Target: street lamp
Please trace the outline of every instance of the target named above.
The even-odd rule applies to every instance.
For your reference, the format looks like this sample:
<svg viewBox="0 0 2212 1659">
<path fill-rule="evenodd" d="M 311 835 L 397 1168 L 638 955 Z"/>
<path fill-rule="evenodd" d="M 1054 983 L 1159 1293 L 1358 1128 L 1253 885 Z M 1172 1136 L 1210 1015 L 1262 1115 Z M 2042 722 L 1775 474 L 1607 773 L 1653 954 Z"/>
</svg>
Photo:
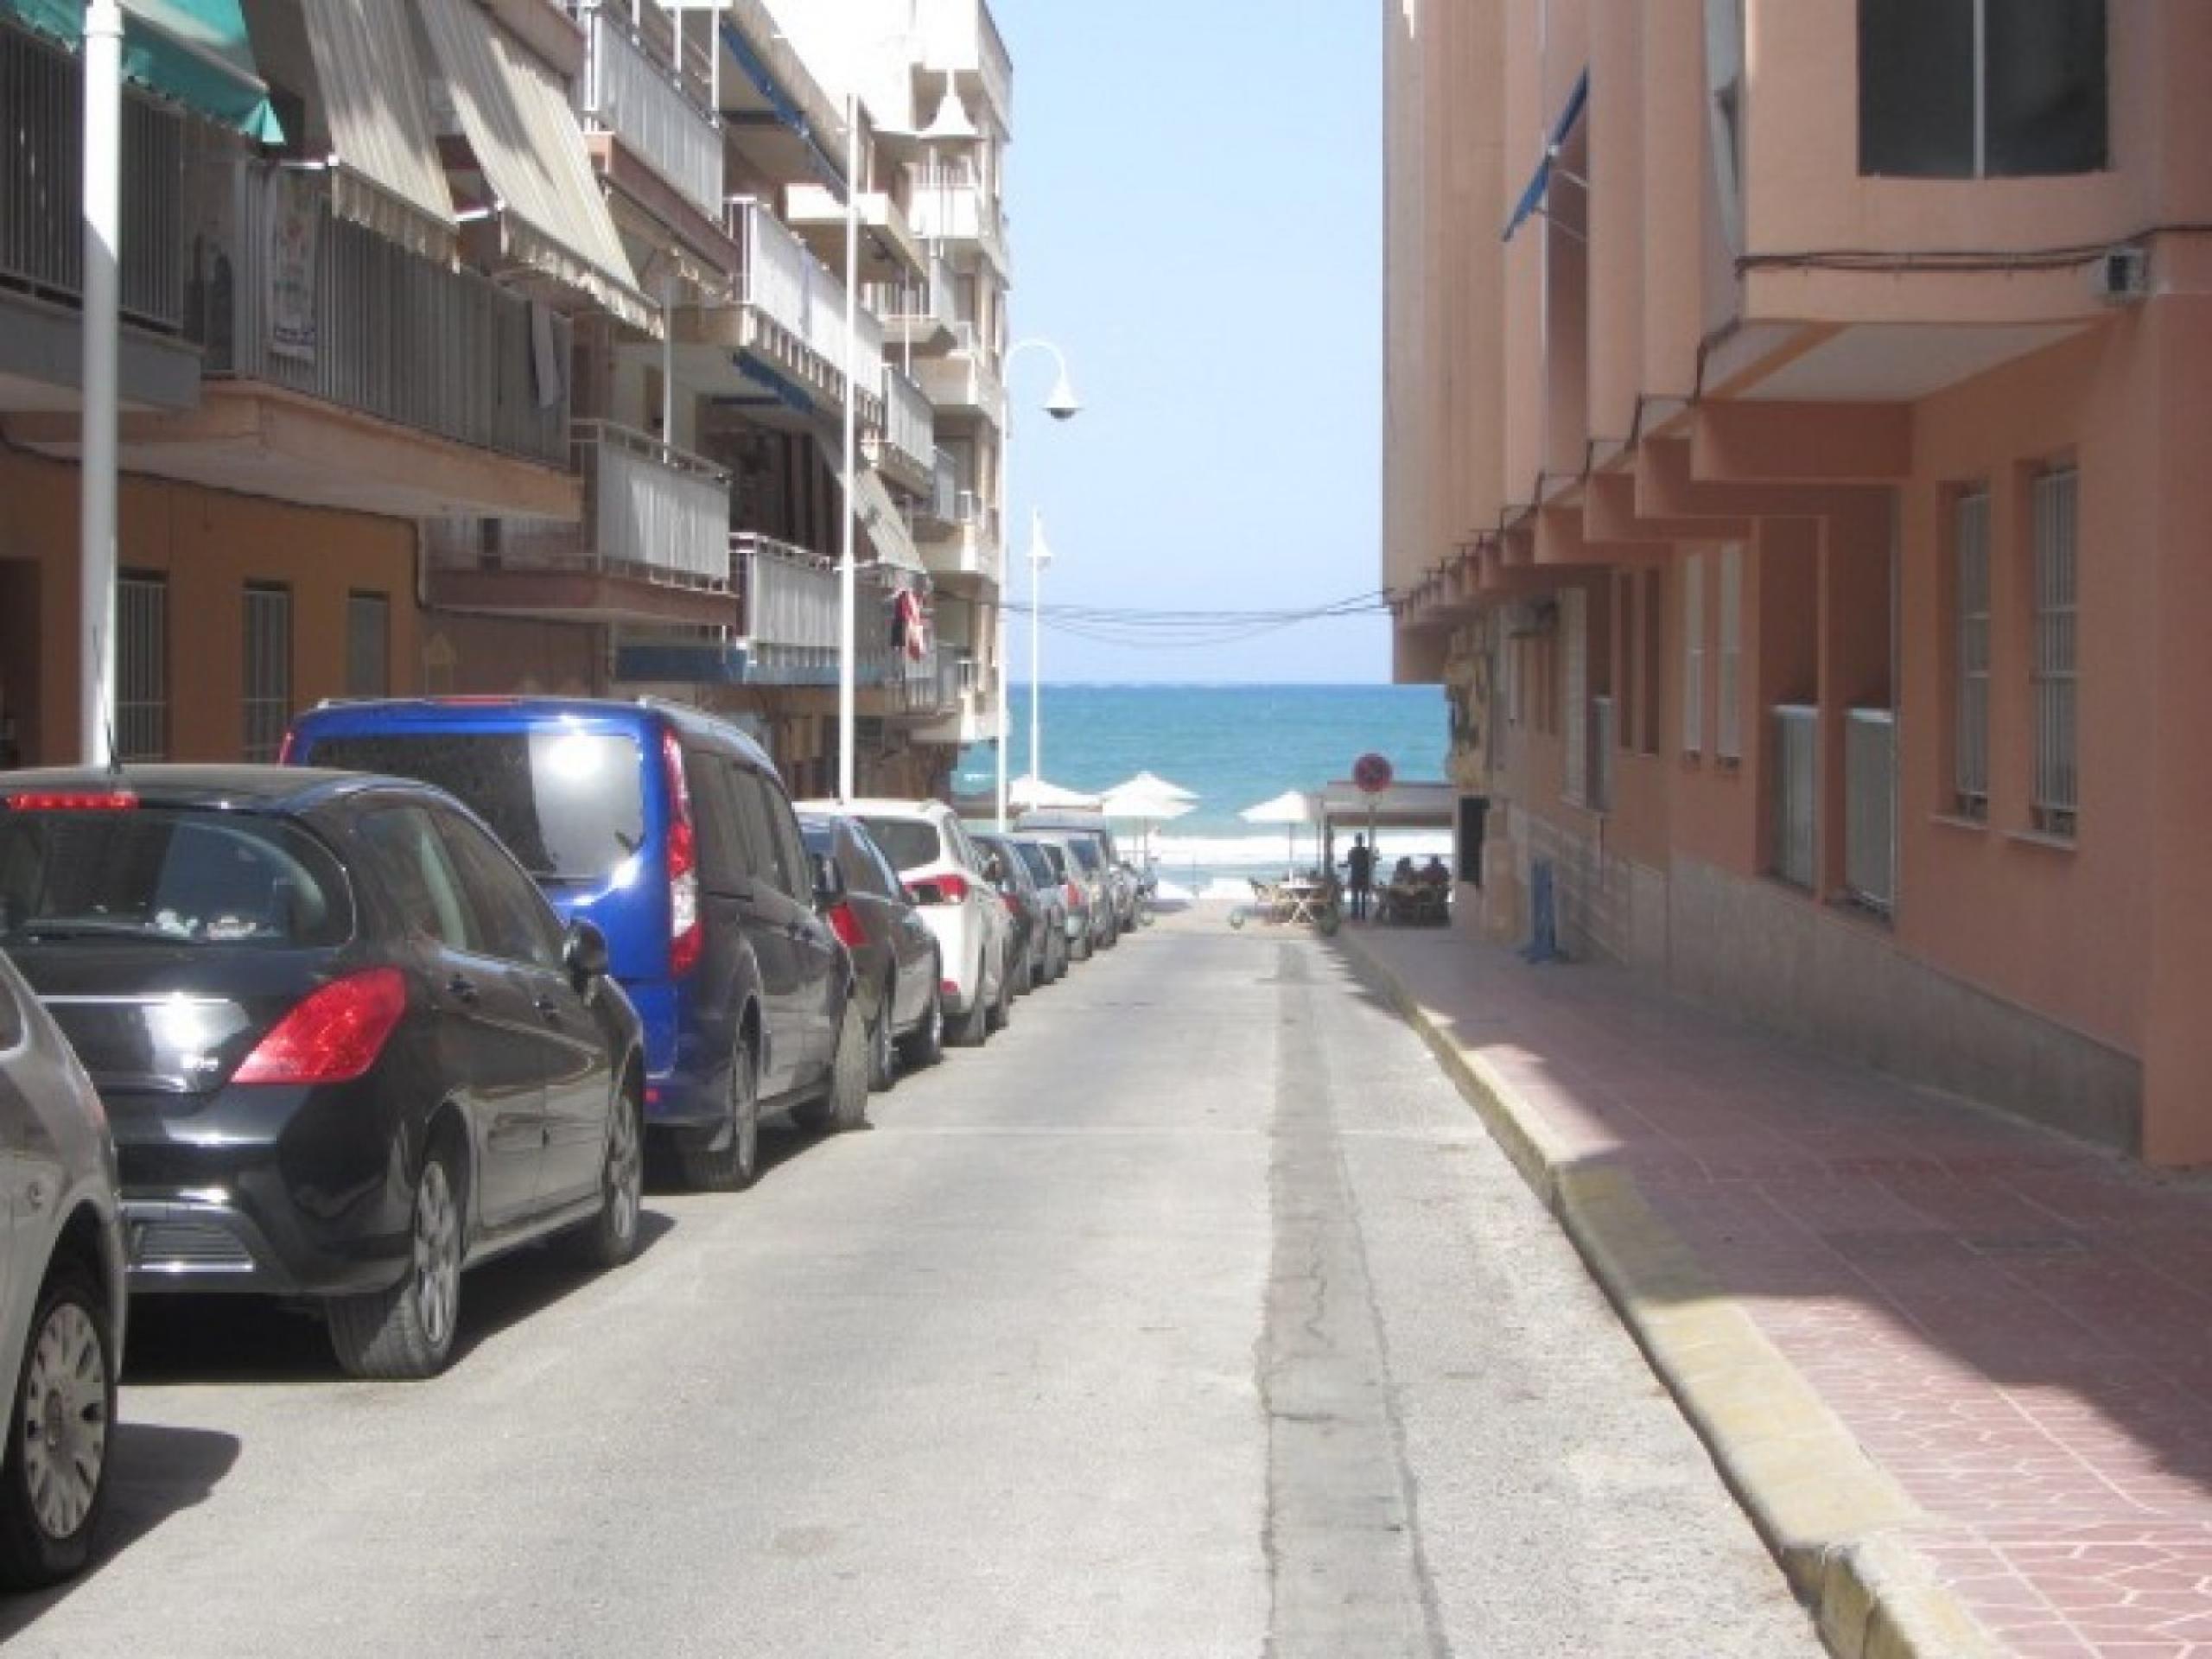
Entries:
<svg viewBox="0 0 2212 1659">
<path fill-rule="evenodd" d="M 1008 633 L 1005 601 L 1005 562 L 1001 550 L 1001 590 L 997 614 L 997 677 L 998 689 L 996 782 L 996 826 L 1001 834 L 1008 829 L 1008 789 L 1009 708 L 1007 665 Z M 1051 353 L 1058 373 L 1043 407 L 1054 420 L 1066 423 L 1083 409 L 1075 392 L 1064 353 L 1055 343 L 1039 336 L 1018 341 L 1005 355 L 1001 371 L 1010 388 L 1014 361 L 1023 352 L 1034 348 Z M 1008 398 L 1007 427 L 1002 435 L 1000 471 L 1001 495 L 1010 509 L 1013 501 L 1011 462 L 1015 404 Z M 1033 753 L 1037 741 L 1033 705 Z"/>
<path fill-rule="evenodd" d="M 1042 530 L 1041 513 L 1033 508 L 1028 556 L 1031 570 L 1031 619 L 1032 695 L 1029 741 L 1030 775 L 1033 780 L 1041 780 L 1041 679 L 1039 620 L 1041 613 L 1041 574 L 1052 557 Z"/>
</svg>

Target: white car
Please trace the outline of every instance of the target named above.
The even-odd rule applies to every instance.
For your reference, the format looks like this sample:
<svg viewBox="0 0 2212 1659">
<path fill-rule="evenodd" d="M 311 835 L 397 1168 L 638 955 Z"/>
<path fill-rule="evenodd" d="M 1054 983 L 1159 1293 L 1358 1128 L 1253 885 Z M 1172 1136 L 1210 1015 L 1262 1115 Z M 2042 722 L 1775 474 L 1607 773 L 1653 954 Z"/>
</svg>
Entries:
<svg viewBox="0 0 2212 1659">
<path fill-rule="evenodd" d="M 1013 929 L 1005 904 L 989 876 L 988 856 L 970 840 L 950 809 L 941 802 L 873 798 L 842 803 L 803 802 L 800 810 L 836 811 L 860 820 L 893 866 L 940 947 L 948 1040 L 958 1046 L 980 1046 L 991 1031 L 1007 1024 L 1013 996 L 1013 979 L 1007 969 Z"/>
<path fill-rule="evenodd" d="M 15 1382 L 0 1471 L 0 1587 L 32 1589 L 77 1573 L 87 1561 L 105 1503 L 124 1334 L 126 1257 L 120 1220 L 114 1144 L 100 1101 L 68 1044 L 5 955 L 0 953 L 0 1216 L 8 1217 L 10 1233 L 0 1255 L 0 1359 Z"/>
</svg>

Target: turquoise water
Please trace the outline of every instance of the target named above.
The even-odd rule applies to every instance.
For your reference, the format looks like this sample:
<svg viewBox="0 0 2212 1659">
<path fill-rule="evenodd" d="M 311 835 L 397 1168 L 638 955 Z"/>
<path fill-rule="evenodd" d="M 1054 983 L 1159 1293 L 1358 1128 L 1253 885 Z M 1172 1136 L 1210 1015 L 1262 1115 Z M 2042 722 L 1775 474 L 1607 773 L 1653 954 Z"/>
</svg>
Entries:
<svg viewBox="0 0 2212 1659">
<path fill-rule="evenodd" d="M 1044 772 L 1046 781 L 1087 792 L 1103 790 L 1147 769 L 1200 797 L 1194 811 L 1157 831 L 1162 864 L 1208 874 L 1283 861 L 1286 832 L 1242 823 L 1238 811 L 1293 788 L 1311 791 L 1349 776 L 1356 757 L 1371 749 L 1387 755 L 1402 780 L 1443 779 L 1448 744 L 1448 710 L 1439 687 L 1270 685 L 1046 685 L 1044 690 Z M 954 784 L 962 794 L 988 794 L 994 786 L 994 751 L 983 745 L 964 753 Z M 1027 687 L 1017 686 L 1012 700 L 1010 776 L 1029 771 Z"/>
</svg>

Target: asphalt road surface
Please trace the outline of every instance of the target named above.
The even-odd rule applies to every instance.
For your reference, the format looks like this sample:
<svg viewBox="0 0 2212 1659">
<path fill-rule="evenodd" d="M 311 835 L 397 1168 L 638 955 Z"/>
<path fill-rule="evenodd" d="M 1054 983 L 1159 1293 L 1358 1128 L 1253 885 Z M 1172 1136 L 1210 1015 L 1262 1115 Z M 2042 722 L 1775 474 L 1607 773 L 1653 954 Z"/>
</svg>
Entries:
<svg viewBox="0 0 2212 1659">
<path fill-rule="evenodd" d="M 73 1587 L 0 1604 L 9 1655 L 406 1656 L 411 1655 L 1171 1656 L 1789 1657 L 1820 1651 L 1808 1624 L 1688 1431 L 1567 1245 L 1411 1033 L 1318 941 L 1178 920 L 1142 933 L 1018 1007 L 1011 1029 L 875 1098 L 873 1130 L 830 1141 L 773 1136 L 771 1169 L 750 1194 L 651 1198 L 648 1249 L 618 1274 L 577 1277 L 540 1253 L 486 1268 L 464 1281 L 462 1354 L 447 1377 L 416 1386 L 341 1382 L 304 1319 L 249 1302 L 139 1304 L 107 1558 Z"/>
</svg>

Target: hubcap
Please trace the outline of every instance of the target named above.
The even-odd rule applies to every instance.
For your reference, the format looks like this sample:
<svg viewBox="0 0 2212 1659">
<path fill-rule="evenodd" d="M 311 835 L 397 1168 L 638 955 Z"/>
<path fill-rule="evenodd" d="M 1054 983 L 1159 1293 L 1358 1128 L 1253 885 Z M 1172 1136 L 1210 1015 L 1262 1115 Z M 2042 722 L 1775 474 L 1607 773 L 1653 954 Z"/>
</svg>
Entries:
<svg viewBox="0 0 2212 1659">
<path fill-rule="evenodd" d="M 110 1426 L 105 1359 L 92 1319 L 80 1305 L 67 1300 L 54 1307 L 39 1332 L 26 1382 L 21 1423 L 23 1471 L 34 1511 L 41 1530 L 53 1539 L 67 1539 L 83 1527 L 99 1493 Z"/>
<path fill-rule="evenodd" d="M 434 1347 L 443 1348 L 454 1330 L 460 1269 L 459 1220 L 443 1162 L 434 1158 L 426 1165 L 417 1199 L 413 1249 L 417 1308 L 424 1335 Z"/>
<path fill-rule="evenodd" d="M 608 1209 L 615 1236 L 625 1242 L 632 1236 L 638 1224 L 641 1198 L 642 1162 L 636 1111 L 627 1096 L 619 1097 L 610 1129 L 607 1177 Z"/>
</svg>

